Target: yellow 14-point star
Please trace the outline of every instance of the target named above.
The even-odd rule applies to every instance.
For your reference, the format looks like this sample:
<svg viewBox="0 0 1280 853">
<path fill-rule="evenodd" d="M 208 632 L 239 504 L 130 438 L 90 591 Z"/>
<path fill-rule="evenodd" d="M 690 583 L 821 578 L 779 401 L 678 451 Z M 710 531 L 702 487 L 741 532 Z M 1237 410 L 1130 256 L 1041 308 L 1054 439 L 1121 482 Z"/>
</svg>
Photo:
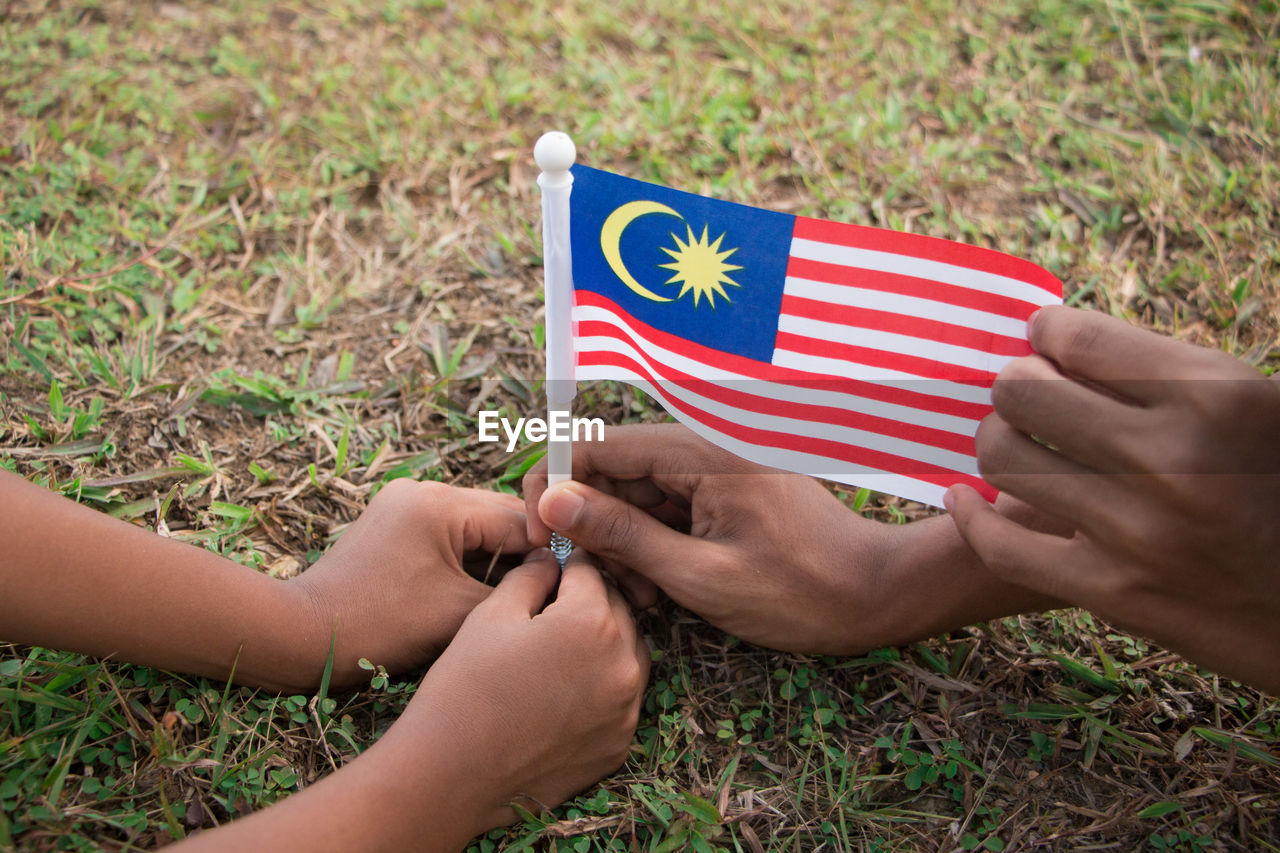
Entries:
<svg viewBox="0 0 1280 853">
<path fill-rule="evenodd" d="M 705 224 L 700 237 L 695 238 L 692 227 L 686 224 L 688 236 L 685 242 L 672 233 L 677 249 L 661 248 L 673 258 L 673 262 L 658 266 L 675 271 L 666 284 L 683 283 L 677 299 L 692 291 L 695 307 L 699 304 L 700 298 L 705 295 L 710 305 L 715 308 L 715 294 L 731 302 L 722 284 L 741 287 L 726 274 L 743 268 L 741 266 L 725 263 L 726 259 L 735 252 L 737 248 L 720 251 L 720 246 L 725 234 L 720 235 L 713 243 L 708 243 L 708 230 Z"/>
</svg>

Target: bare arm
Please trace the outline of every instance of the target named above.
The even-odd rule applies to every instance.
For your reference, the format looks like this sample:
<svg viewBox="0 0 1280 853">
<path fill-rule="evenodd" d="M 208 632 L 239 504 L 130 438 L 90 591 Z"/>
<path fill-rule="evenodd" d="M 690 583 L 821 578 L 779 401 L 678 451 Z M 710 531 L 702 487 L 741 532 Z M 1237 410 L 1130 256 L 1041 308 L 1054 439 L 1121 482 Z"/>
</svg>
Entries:
<svg viewBox="0 0 1280 853">
<path fill-rule="evenodd" d="M 396 670 L 418 665 L 439 653 L 473 606 L 486 596 L 489 589 L 461 571 L 462 552 L 475 549 L 519 551 L 527 547 L 520 504 L 496 495 L 406 481 L 391 482 L 327 555 L 293 581 L 279 581 L 211 553 L 108 517 L 0 470 L 0 636 L 9 641 L 52 647 L 225 679 L 234 667 L 238 682 L 284 690 L 306 690 L 318 685 L 336 629 L 335 684 L 354 683 L 361 677 L 356 662 L 361 655 Z"/>
<path fill-rule="evenodd" d="M 622 764 L 636 727 L 650 656 L 621 597 L 578 554 L 562 576 L 545 549 L 505 577 L 494 593 L 469 615 L 452 644 L 428 672 L 407 710 L 382 739 L 356 761 L 284 802 L 221 829 L 193 836 L 183 848 L 189 851 L 259 849 L 309 851 L 457 851 L 482 830 L 515 821 L 514 802 L 535 813 L 556 804 Z"/>
<path fill-rule="evenodd" d="M 623 763 L 635 727 L 650 659 L 624 601 L 579 559 L 561 576 L 547 551 L 539 552 L 492 591 L 461 571 L 464 551 L 518 551 L 527 548 L 523 507 L 509 496 L 408 481 L 391 482 L 325 557 L 293 581 L 277 581 L 212 554 L 104 516 L 0 471 L 0 589 L 0 632 L 8 639 L 224 678 L 235 662 L 239 681 L 300 691 L 316 686 L 336 627 L 338 637 L 335 682 L 355 681 L 359 655 L 403 669 L 442 651 L 402 718 L 364 756 L 284 802 L 186 842 L 191 849 L 405 850 L 456 851 L 480 831 L 515 820 L 513 801 L 535 811 L 559 802 Z"/>
</svg>

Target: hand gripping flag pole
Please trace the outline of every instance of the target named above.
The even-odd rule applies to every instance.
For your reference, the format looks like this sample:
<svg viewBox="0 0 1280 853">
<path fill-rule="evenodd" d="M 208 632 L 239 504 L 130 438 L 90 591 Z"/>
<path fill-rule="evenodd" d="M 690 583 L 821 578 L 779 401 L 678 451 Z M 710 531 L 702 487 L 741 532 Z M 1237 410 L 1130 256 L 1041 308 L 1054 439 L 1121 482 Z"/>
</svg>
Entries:
<svg viewBox="0 0 1280 853">
<path fill-rule="evenodd" d="M 546 391 L 549 425 L 568 422 L 571 404 L 576 392 L 574 348 L 572 323 L 573 295 L 570 237 L 570 196 L 574 179 L 569 170 L 576 158 L 576 148 L 571 138 L 563 132 L 552 131 L 541 136 L 534 147 L 534 158 L 541 171 L 537 181 L 542 193 L 544 285 L 545 302 Z M 572 437 L 566 429 L 563 436 L 553 426 L 548 435 L 548 487 L 572 478 Z M 552 534 L 550 548 L 563 571 L 574 546 L 571 540 L 558 534 Z"/>
</svg>

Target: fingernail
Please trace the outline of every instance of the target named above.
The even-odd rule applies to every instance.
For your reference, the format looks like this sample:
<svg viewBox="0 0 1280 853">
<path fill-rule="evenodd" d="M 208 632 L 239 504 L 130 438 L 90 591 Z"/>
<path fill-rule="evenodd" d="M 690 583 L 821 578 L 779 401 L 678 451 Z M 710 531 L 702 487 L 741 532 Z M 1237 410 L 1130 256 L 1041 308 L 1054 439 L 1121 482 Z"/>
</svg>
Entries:
<svg viewBox="0 0 1280 853">
<path fill-rule="evenodd" d="M 554 557 L 552 553 L 548 548 L 542 547 L 543 548 L 538 548 L 528 553 L 525 558 L 526 563 L 550 558 Z"/>
<path fill-rule="evenodd" d="M 1026 328 L 1029 337 L 1034 327 L 1042 309 L 1037 308 L 1028 318 Z"/>
<path fill-rule="evenodd" d="M 543 518 L 550 527 L 563 530 L 573 528 L 577 522 L 585 506 L 585 501 L 583 497 L 568 488 L 563 488 L 553 493 L 542 510 Z"/>
<path fill-rule="evenodd" d="M 948 513 L 953 513 L 954 509 L 955 498 L 952 489 L 948 488 L 943 497 L 943 503 L 945 508 Z"/>
</svg>

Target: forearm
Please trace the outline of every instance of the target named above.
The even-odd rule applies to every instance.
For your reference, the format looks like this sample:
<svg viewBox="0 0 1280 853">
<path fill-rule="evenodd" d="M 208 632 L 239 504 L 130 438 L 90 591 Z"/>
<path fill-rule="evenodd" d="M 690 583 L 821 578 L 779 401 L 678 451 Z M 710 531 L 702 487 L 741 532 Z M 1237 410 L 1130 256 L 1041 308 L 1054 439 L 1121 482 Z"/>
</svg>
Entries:
<svg viewBox="0 0 1280 853">
<path fill-rule="evenodd" d="M 218 829 L 202 832 L 188 839 L 180 849 L 185 853 L 204 851 L 257 849 L 319 853 L 326 851 L 422 851 L 426 853 L 454 853 L 464 848 L 468 840 L 495 824 L 491 807 L 482 806 L 486 792 L 476 783 L 483 768 L 476 767 L 442 719 L 416 714 L 424 697 L 419 697 L 379 742 L 352 763 L 276 805 Z"/>
<path fill-rule="evenodd" d="M 66 500 L 7 472 L 0 472 L 0 589 L 0 637 L 8 641 L 58 648 L 217 678 L 226 678 L 234 668 L 237 681 L 280 689 L 298 689 L 318 683 L 330 643 L 299 590 L 199 548 L 168 539 Z"/>
</svg>

